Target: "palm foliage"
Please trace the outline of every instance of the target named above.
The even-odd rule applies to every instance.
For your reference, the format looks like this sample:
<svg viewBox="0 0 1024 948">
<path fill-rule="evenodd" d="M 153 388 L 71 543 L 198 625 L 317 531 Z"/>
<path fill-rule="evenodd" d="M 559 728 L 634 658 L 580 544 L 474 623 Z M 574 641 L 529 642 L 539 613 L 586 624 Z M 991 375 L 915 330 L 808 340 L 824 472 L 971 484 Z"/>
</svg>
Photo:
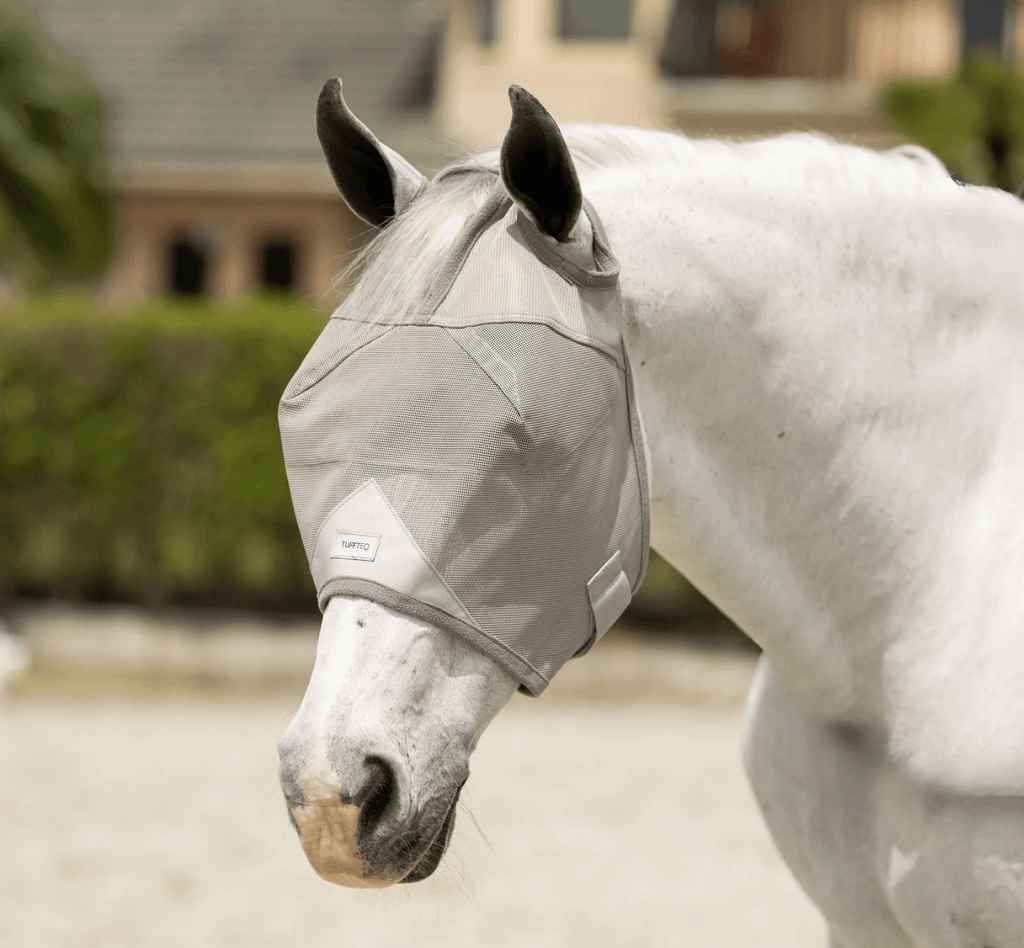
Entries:
<svg viewBox="0 0 1024 948">
<path fill-rule="evenodd" d="M 55 278 L 96 275 L 104 269 L 112 254 L 114 235 L 114 212 L 108 157 L 106 103 L 78 61 L 46 38 L 33 11 L 22 3 L 0 0 L 0 267 L 29 283 L 48 282 Z"/>
</svg>

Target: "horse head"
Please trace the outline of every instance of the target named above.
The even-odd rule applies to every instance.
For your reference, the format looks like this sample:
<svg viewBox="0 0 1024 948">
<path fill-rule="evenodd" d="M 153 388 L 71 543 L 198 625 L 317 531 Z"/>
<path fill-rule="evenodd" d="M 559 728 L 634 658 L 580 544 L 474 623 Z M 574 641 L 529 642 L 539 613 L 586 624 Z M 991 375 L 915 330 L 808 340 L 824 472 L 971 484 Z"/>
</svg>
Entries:
<svg viewBox="0 0 1024 948">
<path fill-rule="evenodd" d="M 459 793 L 469 774 L 468 761 L 484 729 L 517 688 L 537 695 L 566 660 L 587 650 L 622 612 L 642 578 L 647 552 L 646 485 L 635 405 L 630 404 L 615 263 L 557 124 L 536 99 L 520 87 L 511 87 L 512 119 L 494 168 L 462 162 L 429 181 L 379 140 L 346 108 L 337 78 L 326 83 L 317 106 L 317 130 L 332 176 L 353 213 L 379 230 L 360 278 L 284 394 L 280 417 L 291 490 L 324 615 L 314 670 L 302 705 L 279 744 L 281 781 L 291 818 L 314 870 L 328 881 L 357 888 L 423 880 L 436 869 L 450 840 Z"/>
</svg>

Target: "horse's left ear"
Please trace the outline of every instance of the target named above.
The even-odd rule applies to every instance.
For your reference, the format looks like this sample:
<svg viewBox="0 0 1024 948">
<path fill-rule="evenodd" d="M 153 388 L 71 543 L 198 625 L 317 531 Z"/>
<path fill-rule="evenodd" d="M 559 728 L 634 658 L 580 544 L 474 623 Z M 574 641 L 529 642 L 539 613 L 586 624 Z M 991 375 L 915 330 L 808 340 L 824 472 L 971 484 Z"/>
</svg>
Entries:
<svg viewBox="0 0 1024 948">
<path fill-rule="evenodd" d="M 543 231 L 560 241 L 567 239 L 578 218 L 582 203 L 582 194 L 577 174 L 567 146 L 554 119 L 534 96 L 518 85 L 510 85 L 509 96 L 512 108 L 512 118 L 501 148 L 500 167 L 503 183 L 514 200 L 530 211 Z"/>
<path fill-rule="evenodd" d="M 316 108 L 317 133 L 335 184 L 351 210 L 364 221 L 376 227 L 381 226 L 415 198 L 428 184 L 427 179 L 400 155 L 378 141 L 365 125 L 353 114 L 343 100 L 341 80 L 335 77 L 326 82 L 319 96 Z"/>
</svg>

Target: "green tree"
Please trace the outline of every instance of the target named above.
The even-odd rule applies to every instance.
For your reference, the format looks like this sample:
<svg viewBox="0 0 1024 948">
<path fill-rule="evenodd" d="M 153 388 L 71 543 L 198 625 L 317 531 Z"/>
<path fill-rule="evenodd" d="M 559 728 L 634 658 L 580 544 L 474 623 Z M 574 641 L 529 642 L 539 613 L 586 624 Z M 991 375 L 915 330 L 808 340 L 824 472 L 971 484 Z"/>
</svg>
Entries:
<svg viewBox="0 0 1024 948">
<path fill-rule="evenodd" d="M 44 285 L 61 278 L 85 278 L 99 275 L 109 262 L 114 247 L 114 208 L 107 135 L 107 109 L 105 100 L 76 59 L 53 44 L 44 34 L 35 13 L 22 3 L 0 0 L 0 267 L 30 285 Z"/>
<path fill-rule="evenodd" d="M 971 182 L 1013 191 L 1024 181 L 1024 73 L 1012 63 L 992 53 L 977 52 L 967 56 L 961 69 L 949 77 L 939 80 L 900 79 L 888 83 L 882 93 L 880 103 L 883 112 L 894 130 L 929 149 L 943 161 L 949 170 Z"/>
</svg>

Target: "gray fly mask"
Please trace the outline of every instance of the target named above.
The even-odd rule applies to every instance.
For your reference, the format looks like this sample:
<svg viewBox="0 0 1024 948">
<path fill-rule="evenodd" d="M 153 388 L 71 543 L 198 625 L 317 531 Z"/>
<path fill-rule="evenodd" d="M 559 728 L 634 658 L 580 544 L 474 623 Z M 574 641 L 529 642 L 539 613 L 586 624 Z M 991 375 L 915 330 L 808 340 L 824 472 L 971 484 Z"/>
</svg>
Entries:
<svg viewBox="0 0 1024 948">
<path fill-rule="evenodd" d="M 565 661 L 587 651 L 622 613 L 645 574 L 649 540 L 649 491 L 641 430 L 624 342 L 617 266 L 594 208 L 583 202 L 593 228 L 596 271 L 566 260 L 514 203 L 499 180 L 487 201 L 469 223 L 425 299 L 412 315 L 360 314 L 342 304 L 312 348 L 282 397 L 279 418 L 290 490 L 322 610 L 338 593 L 369 598 L 464 637 L 513 675 L 528 694 L 538 695 Z"/>
</svg>

